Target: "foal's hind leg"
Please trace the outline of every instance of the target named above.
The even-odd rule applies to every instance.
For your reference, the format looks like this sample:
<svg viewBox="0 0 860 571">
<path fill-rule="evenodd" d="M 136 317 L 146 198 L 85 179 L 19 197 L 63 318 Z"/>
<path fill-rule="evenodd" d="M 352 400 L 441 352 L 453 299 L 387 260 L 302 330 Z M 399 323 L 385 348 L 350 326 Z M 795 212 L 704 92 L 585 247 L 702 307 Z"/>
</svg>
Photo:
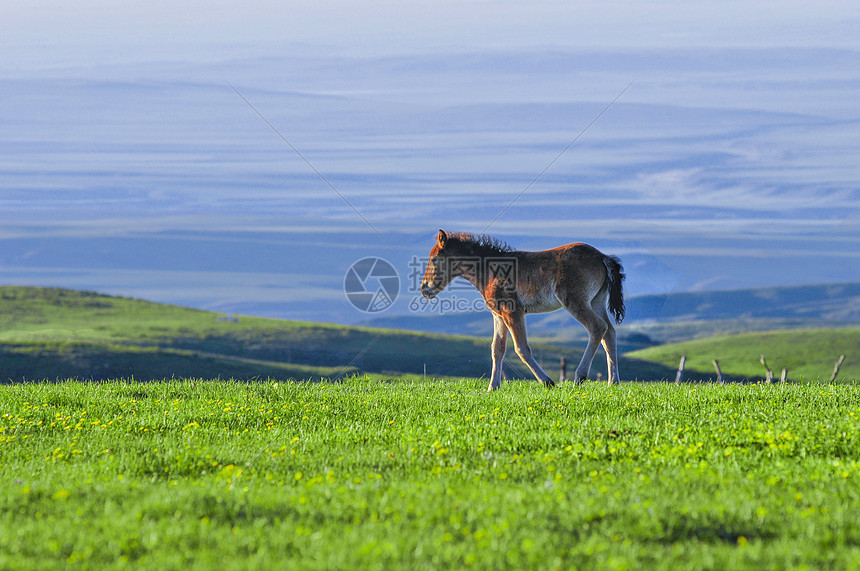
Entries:
<svg viewBox="0 0 860 571">
<path fill-rule="evenodd" d="M 599 344 L 603 341 L 608 325 L 592 308 L 588 303 L 570 303 L 572 304 L 564 306 L 572 316 L 585 326 L 589 334 L 589 340 L 580 362 L 575 371 L 575 381 L 578 383 L 588 378 L 593 360 Z"/>
<path fill-rule="evenodd" d="M 607 327 L 602 339 L 601 343 L 606 354 L 608 379 L 608 384 L 613 384 L 620 381 L 617 359 L 617 352 L 616 331 L 606 309 L 606 299 L 598 295 L 592 302 L 592 308 L 604 321 Z"/>
<path fill-rule="evenodd" d="M 529 368 L 536 378 L 548 388 L 555 386 L 555 383 L 541 367 L 533 357 L 532 353 L 527 341 L 525 322 L 525 317 L 521 314 L 517 316 L 506 316 L 504 321 L 510 331 L 514 342 L 516 353 Z"/>
</svg>

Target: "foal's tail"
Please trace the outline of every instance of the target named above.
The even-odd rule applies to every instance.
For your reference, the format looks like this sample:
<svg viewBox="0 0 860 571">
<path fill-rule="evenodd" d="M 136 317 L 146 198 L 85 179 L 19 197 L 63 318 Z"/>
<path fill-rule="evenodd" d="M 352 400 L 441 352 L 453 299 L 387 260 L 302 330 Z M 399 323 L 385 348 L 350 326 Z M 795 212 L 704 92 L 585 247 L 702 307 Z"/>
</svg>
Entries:
<svg viewBox="0 0 860 571">
<path fill-rule="evenodd" d="M 609 287 L 609 310 L 615 317 L 616 323 L 620 324 L 625 316 L 625 308 L 623 296 L 622 285 L 625 276 L 619 257 L 605 255 L 603 259 L 603 262 L 607 270 L 607 279 Z"/>
</svg>

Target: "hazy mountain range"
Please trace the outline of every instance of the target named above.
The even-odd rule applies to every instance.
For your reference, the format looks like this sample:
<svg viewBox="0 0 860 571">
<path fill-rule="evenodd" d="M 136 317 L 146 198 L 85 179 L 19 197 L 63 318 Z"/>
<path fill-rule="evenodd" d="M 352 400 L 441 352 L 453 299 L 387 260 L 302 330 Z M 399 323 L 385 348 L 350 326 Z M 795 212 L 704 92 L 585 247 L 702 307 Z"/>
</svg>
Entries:
<svg viewBox="0 0 860 571">
<path fill-rule="evenodd" d="M 622 339 L 626 344 L 675 342 L 722 333 L 817 327 L 842 327 L 860 323 L 860 283 L 796 286 L 666 294 L 629 297 L 626 301 L 627 315 L 620 331 Z M 415 314 L 372 318 L 362 323 L 370 326 L 441 333 L 488 336 L 492 335 L 492 320 L 489 311 L 473 311 L 441 315 Z M 586 330 L 566 312 L 562 310 L 553 313 L 528 315 L 529 335 L 559 342 L 572 342 L 587 338 Z"/>
<path fill-rule="evenodd" d="M 267 56 L 153 60 L 9 68 L 0 75 L 0 283 L 72 287 L 228 312 L 346 323 L 372 318 L 349 305 L 342 284 L 351 263 L 371 255 L 389 260 L 401 276 L 401 295 L 387 313 L 409 313 L 415 267 L 425 260 L 438 228 L 494 234 L 519 249 L 538 250 L 580 240 L 623 258 L 629 296 L 684 291 L 859 281 L 860 230 L 857 149 L 860 144 L 860 72 L 856 50 L 829 48 L 552 49 L 450 49 L 437 53 L 367 56 L 314 53 L 283 47 Z"/>
</svg>

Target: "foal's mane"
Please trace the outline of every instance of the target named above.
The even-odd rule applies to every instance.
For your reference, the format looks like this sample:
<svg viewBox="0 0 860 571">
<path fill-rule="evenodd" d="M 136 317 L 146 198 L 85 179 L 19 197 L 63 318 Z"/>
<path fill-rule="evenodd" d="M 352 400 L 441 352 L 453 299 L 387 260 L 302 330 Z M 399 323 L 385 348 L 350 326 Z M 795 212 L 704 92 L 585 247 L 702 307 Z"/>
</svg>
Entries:
<svg viewBox="0 0 860 571">
<path fill-rule="evenodd" d="M 456 245 L 460 255 L 475 256 L 483 256 L 509 254 L 515 250 L 506 243 L 492 236 L 486 234 L 456 233 L 448 233 L 449 244 L 453 241 Z"/>
</svg>

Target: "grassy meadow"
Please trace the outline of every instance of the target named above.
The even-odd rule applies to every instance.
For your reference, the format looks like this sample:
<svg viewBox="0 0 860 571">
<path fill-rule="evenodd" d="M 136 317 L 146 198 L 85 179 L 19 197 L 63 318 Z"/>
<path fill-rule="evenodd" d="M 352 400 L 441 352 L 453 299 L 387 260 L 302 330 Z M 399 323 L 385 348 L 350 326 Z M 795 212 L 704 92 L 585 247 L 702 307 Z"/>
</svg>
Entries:
<svg viewBox="0 0 860 571">
<path fill-rule="evenodd" d="M 0 393 L 0 568 L 165 568 L 438 569 L 442 568 L 757 569 L 850 568 L 860 567 L 860 385 L 852 384 L 735 385 L 643 383 L 564 385 L 548 392 L 535 382 L 509 382 L 493 394 L 485 394 L 486 380 L 361 376 L 330 383 L 185 379 L 146 383 L 125 381 L 9 384 Z"/>
</svg>

